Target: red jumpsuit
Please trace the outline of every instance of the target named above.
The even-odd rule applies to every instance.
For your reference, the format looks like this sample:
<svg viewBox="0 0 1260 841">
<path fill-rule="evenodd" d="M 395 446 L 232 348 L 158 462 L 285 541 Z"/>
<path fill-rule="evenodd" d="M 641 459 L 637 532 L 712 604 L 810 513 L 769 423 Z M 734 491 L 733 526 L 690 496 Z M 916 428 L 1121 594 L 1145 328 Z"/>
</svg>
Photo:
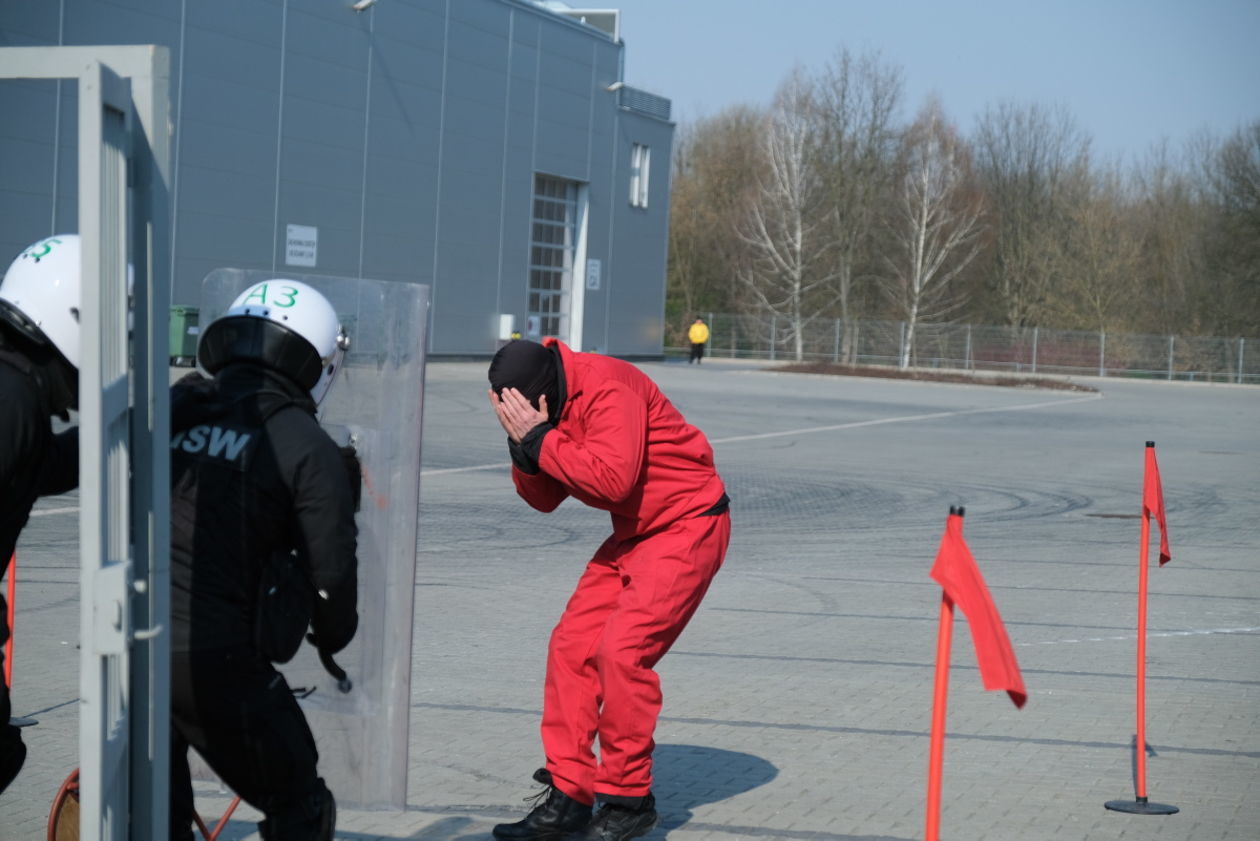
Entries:
<svg viewBox="0 0 1260 841">
<path fill-rule="evenodd" d="M 561 416 L 542 442 L 537 475 L 512 468 L 516 490 L 534 508 L 549 513 L 568 496 L 611 513 L 613 532 L 590 560 L 550 639 L 541 732 L 546 758 L 555 786 L 574 799 L 590 804 L 597 794 L 636 798 L 650 792 L 654 728 L 662 705 L 659 679 L 653 668 L 689 622 L 723 560 L 729 539 L 730 521 L 724 505 L 711 511 L 726 496 L 706 437 L 682 417 L 651 379 L 626 361 L 574 351 L 550 337 L 542 344 L 557 347 L 562 358 L 565 394 Z M 592 746 L 598 735 L 600 752 L 597 762 Z"/>
</svg>

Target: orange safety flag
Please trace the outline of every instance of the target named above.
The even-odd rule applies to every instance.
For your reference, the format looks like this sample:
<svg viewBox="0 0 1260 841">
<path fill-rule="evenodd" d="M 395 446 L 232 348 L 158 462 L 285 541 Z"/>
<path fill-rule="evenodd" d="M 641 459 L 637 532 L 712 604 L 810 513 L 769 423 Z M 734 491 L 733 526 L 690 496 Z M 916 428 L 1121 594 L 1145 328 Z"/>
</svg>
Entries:
<svg viewBox="0 0 1260 841">
<path fill-rule="evenodd" d="M 962 516 L 950 514 L 935 562 L 930 574 L 944 589 L 946 597 L 960 608 L 968 621 L 984 688 L 988 690 L 1006 690 L 1018 709 L 1026 703 L 1027 696 L 1017 661 L 999 613 L 973 557 L 962 536 Z"/>
<path fill-rule="evenodd" d="M 1149 519 L 1153 516 L 1159 525 L 1160 535 L 1160 543 L 1159 566 L 1163 565 L 1171 559 L 1162 488 L 1155 452 L 1153 444 L 1148 443 L 1146 449 L 1142 511 L 1142 515 Z"/>
</svg>

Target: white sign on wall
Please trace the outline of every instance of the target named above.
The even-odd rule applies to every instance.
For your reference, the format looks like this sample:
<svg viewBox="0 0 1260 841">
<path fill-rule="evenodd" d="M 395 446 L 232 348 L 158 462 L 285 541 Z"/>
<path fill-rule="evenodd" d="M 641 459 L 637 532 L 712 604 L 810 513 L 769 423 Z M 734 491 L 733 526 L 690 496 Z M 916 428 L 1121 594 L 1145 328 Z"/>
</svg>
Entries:
<svg viewBox="0 0 1260 841">
<path fill-rule="evenodd" d="M 601 279 L 601 261 L 598 259 L 588 259 L 586 267 L 586 279 L 585 286 L 587 290 L 599 290 Z"/>
<path fill-rule="evenodd" d="M 318 234 L 318 228 L 313 226 L 287 224 L 285 264 L 293 266 L 313 267 L 317 266 Z"/>
</svg>

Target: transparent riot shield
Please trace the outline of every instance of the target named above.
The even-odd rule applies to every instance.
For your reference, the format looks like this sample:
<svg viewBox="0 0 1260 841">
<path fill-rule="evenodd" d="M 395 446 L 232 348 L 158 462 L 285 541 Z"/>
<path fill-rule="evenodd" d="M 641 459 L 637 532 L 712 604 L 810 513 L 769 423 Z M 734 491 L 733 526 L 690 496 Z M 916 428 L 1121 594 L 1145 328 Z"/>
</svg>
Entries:
<svg viewBox="0 0 1260 841">
<path fill-rule="evenodd" d="M 292 687 L 315 687 L 315 691 L 300 701 L 318 744 L 320 772 L 340 805 L 357 808 L 406 808 L 412 640 L 418 509 L 421 431 L 429 287 L 417 284 L 220 268 L 203 281 L 200 321 L 204 326 L 226 310 L 237 295 L 252 285 L 275 277 L 303 281 L 326 296 L 337 311 L 351 340 L 344 368 L 320 407 L 320 423 L 338 444 L 353 443 L 363 467 L 362 503 L 358 514 L 359 628 L 353 643 L 334 658 L 348 676 L 349 686 L 337 684 L 309 644 L 281 670 Z"/>
</svg>

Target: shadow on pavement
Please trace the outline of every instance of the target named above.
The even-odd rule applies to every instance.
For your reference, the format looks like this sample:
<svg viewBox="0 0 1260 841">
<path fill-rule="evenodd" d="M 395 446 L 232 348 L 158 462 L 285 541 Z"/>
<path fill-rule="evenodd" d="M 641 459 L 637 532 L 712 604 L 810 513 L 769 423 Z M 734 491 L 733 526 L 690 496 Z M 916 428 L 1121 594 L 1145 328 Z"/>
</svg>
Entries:
<svg viewBox="0 0 1260 841">
<path fill-rule="evenodd" d="M 673 830 L 686 826 L 689 830 L 711 833 L 719 837 L 750 839 L 810 839 L 814 841 L 910 841 L 889 836 L 860 836 L 721 824 L 697 823 L 692 820 L 695 808 L 733 798 L 767 784 L 778 776 L 779 770 L 765 759 L 750 754 L 697 745 L 662 744 L 656 746 L 654 753 L 654 788 L 660 820 L 656 828 L 645 837 L 645 841 L 661 841 Z M 397 841 L 488 841 L 492 825 L 507 818 L 491 819 L 489 815 L 470 813 L 466 815 L 451 815 L 411 834 L 401 837 Z M 373 841 L 396 836 L 338 830 L 335 837 L 340 841 Z M 222 839 L 234 839 L 249 835 L 254 826 L 232 820 Z"/>
<path fill-rule="evenodd" d="M 732 798 L 769 783 L 778 776 L 779 770 L 768 761 L 755 755 L 699 745 L 656 745 L 654 753 L 654 784 L 660 821 L 652 833 L 645 837 L 645 841 L 664 839 L 670 831 L 684 826 L 692 832 L 711 833 L 716 836 L 745 839 L 809 839 L 813 841 L 911 841 L 903 838 L 776 829 L 762 826 L 698 823 L 692 820 L 695 808 Z"/>
<path fill-rule="evenodd" d="M 778 776 L 778 769 L 766 760 L 750 754 L 697 745 L 660 744 L 653 751 L 654 788 L 657 798 L 657 809 L 661 816 L 657 831 L 674 829 L 688 822 L 694 808 L 728 799 L 766 784 Z"/>
</svg>

